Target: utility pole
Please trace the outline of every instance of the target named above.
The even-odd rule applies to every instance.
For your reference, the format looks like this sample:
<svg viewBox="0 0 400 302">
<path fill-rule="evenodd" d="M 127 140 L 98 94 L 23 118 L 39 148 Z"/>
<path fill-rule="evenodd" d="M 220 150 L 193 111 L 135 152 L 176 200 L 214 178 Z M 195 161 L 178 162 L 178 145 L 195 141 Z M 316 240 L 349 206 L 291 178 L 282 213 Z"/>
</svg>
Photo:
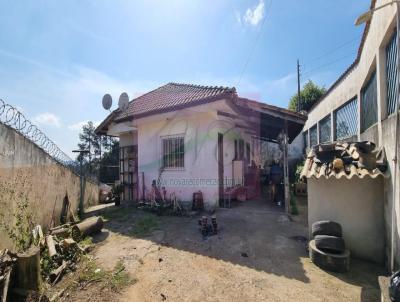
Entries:
<svg viewBox="0 0 400 302">
<path fill-rule="evenodd" d="M 79 149 L 81 150 L 74 150 L 71 152 L 78 153 L 79 153 L 80 175 L 80 196 L 78 212 L 79 216 L 82 220 L 83 217 L 84 211 L 84 196 L 83 183 L 84 179 L 83 170 L 83 158 L 84 154 L 87 154 L 91 152 L 89 150 L 85 150 Z"/>
<path fill-rule="evenodd" d="M 297 77 L 298 99 L 296 109 L 297 113 L 298 112 L 303 109 L 301 107 L 301 102 L 300 85 L 300 66 L 298 58 L 297 61 Z"/>
</svg>

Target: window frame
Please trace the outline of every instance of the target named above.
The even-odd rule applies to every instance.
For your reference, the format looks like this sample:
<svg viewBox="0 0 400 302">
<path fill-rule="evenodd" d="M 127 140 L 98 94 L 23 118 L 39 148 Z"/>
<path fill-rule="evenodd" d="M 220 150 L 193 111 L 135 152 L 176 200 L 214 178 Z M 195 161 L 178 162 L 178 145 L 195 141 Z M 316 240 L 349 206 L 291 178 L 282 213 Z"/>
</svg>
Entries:
<svg viewBox="0 0 400 302">
<path fill-rule="evenodd" d="M 359 128 L 358 130 L 359 125 L 360 113 L 358 108 L 359 104 L 359 101 L 358 96 L 354 96 L 354 97 L 350 99 L 340 106 L 333 111 L 333 121 L 334 141 L 343 140 L 344 140 L 353 136 L 357 136 L 358 134 Z M 337 124 L 337 112 L 343 109 L 347 106 L 351 104 L 353 102 L 355 102 L 356 119 L 355 124 L 355 133 L 347 135 L 347 136 L 338 137 Z"/>
<path fill-rule="evenodd" d="M 309 133 L 308 129 L 302 132 L 303 136 L 303 138 L 304 150 L 308 150 L 310 148 L 309 145 Z"/>
<path fill-rule="evenodd" d="M 185 135 L 169 135 L 167 136 L 161 136 L 161 168 L 164 170 L 185 170 Z"/>
<path fill-rule="evenodd" d="M 331 113 L 330 113 L 327 115 L 318 122 L 318 142 L 321 144 L 328 143 L 332 141 L 332 122 Z M 325 121 L 325 120 L 329 119 L 329 139 L 327 140 L 322 141 L 321 130 L 321 123 Z"/>
<path fill-rule="evenodd" d="M 378 88 L 377 75 L 377 71 L 375 68 L 372 73 L 370 75 L 368 79 L 363 86 L 360 92 L 360 105 L 361 109 L 360 122 L 361 133 L 365 132 L 367 130 L 377 124 L 379 120 L 378 113 L 378 97 L 377 92 Z M 365 111 L 364 113 L 365 105 L 365 99 L 366 91 L 371 89 L 372 89 L 372 92 L 376 92 L 372 95 L 375 99 L 374 106 L 375 104 L 375 119 L 372 123 L 367 126 L 365 124 Z M 375 84 L 375 91 L 371 88 L 373 84 L 374 82 Z"/>
<path fill-rule="evenodd" d="M 398 49 L 397 42 L 398 44 L 397 33 L 396 27 L 395 30 L 385 48 L 385 77 L 386 81 L 385 85 L 386 91 L 386 116 L 388 117 L 396 113 L 396 98 L 398 98 L 398 81 L 397 77 L 399 76 L 397 70 L 397 53 Z M 388 58 L 390 57 L 393 61 Z"/>
<path fill-rule="evenodd" d="M 318 123 L 315 124 L 307 130 L 309 130 L 309 147 L 311 148 L 319 144 L 318 129 Z M 314 144 L 312 144 L 312 136 L 311 138 L 312 132 L 315 128 L 316 139 L 316 143 Z"/>
</svg>

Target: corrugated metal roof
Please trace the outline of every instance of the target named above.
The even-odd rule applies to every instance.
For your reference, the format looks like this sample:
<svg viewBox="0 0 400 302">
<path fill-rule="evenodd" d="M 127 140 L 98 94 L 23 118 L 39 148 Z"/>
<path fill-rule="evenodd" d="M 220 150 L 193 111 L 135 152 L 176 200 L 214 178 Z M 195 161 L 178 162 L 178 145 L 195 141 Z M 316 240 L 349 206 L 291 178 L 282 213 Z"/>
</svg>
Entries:
<svg viewBox="0 0 400 302">
<path fill-rule="evenodd" d="M 319 145 L 312 148 L 308 155 L 303 168 L 300 178 L 304 180 L 311 178 L 339 179 L 343 178 L 350 179 L 356 177 L 361 179 L 369 177 L 374 179 L 381 176 L 386 178 L 390 176 L 387 169 L 387 163 L 384 148 L 376 149 L 372 142 L 356 142 L 354 143 L 338 143 Z"/>
</svg>

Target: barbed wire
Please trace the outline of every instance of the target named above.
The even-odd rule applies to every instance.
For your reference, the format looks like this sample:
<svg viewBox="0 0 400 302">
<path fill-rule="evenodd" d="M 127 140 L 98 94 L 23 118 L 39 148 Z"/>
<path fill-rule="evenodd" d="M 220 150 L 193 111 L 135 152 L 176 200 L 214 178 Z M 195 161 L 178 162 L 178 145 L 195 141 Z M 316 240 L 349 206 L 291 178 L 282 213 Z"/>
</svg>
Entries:
<svg viewBox="0 0 400 302">
<path fill-rule="evenodd" d="M 0 122 L 12 128 L 35 144 L 42 149 L 51 157 L 59 163 L 69 168 L 70 168 L 76 172 L 77 168 L 76 162 L 73 160 L 65 153 L 51 140 L 35 125 L 24 116 L 18 109 L 13 106 L 8 104 L 0 98 Z"/>
</svg>

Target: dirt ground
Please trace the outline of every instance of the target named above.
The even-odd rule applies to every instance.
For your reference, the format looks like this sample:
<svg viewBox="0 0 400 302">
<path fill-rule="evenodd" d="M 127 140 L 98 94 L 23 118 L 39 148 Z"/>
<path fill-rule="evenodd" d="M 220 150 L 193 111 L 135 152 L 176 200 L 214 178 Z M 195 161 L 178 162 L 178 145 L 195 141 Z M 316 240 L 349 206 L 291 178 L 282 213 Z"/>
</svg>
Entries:
<svg viewBox="0 0 400 302">
<path fill-rule="evenodd" d="M 75 295 L 80 297 L 79 301 L 152 301 L 331 301 L 380 301 L 380 293 L 377 278 L 385 270 L 370 263 L 352 259 L 351 272 L 344 274 L 336 274 L 323 271 L 311 263 L 307 255 L 306 246 L 307 238 L 306 207 L 300 203 L 299 208 L 300 215 L 291 220 L 279 210 L 262 202 L 251 201 L 230 209 L 218 209 L 216 213 L 220 231 L 218 235 L 204 239 L 200 233 L 197 222 L 201 215 L 194 217 L 157 216 L 128 206 L 117 208 L 111 207 L 94 211 L 90 214 L 102 215 L 109 220 L 105 225 L 105 230 L 93 239 L 98 243 L 93 254 L 99 266 L 110 271 L 120 260 L 125 266 L 128 273 L 137 281 L 118 294 L 102 294 L 93 287 L 88 289 L 89 295 Z"/>
</svg>

